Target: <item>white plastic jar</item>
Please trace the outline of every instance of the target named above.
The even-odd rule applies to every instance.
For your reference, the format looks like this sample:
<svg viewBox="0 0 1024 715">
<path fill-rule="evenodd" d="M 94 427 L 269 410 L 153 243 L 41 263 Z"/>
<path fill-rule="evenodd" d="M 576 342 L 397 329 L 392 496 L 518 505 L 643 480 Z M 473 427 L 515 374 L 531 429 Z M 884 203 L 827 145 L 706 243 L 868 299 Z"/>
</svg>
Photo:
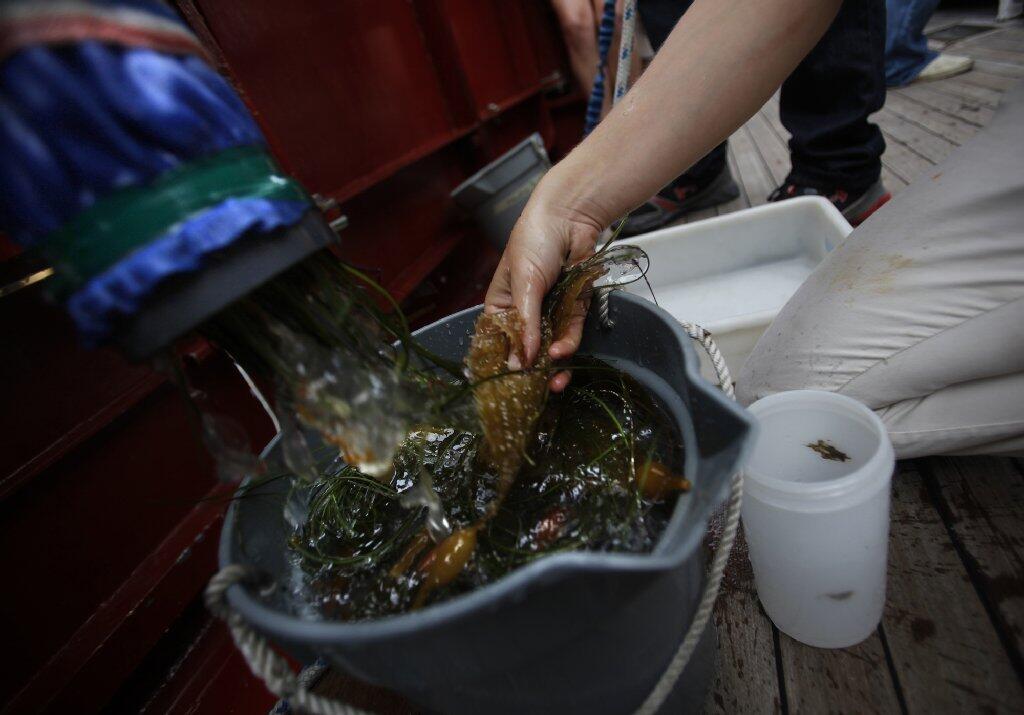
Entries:
<svg viewBox="0 0 1024 715">
<path fill-rule="evenodd" d="M 867 638 L 877 627 L 884 607 L 891 479 L 894 467 L 894 451 L 881 420 L 870 409 L 850 398 L 830 392 L 804 390 L 779 393 L 759 400 L 749 408 L 761 425 L 747 466 L 742 516 L 758 593 L 765 610 L 779 629 L 805 644 L 831 648 L 851 646 Z"/>
</svg>

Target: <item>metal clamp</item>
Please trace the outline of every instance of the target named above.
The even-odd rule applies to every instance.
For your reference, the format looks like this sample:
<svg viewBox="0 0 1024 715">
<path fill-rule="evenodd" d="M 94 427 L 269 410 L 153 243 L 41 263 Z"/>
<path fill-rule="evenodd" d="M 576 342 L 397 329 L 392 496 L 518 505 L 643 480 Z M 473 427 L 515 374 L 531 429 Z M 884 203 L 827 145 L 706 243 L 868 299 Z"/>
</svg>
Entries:
<svg viewBox="0 0 1024 715">
<path fill-rule="evenodd" d="M 326 213 L 339 209 L 339 204 L 336 199 L 329 197 L 324 197 L 319 194 L 314 194 L 313 197 L 317 207 L 321 212 Z M 329 220 L 328 224 L 332 231 L 337 234 L 349 226 L 349 218 L 345 215 L 341 213 L 338 217 Z"/>
</svg>

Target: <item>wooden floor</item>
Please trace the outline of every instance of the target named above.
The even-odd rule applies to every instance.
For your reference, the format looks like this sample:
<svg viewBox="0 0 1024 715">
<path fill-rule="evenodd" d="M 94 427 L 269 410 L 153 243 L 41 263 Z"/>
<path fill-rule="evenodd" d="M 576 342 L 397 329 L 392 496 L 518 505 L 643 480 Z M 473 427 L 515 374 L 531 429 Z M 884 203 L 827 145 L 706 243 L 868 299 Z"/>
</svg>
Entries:
<svg viewBox="0 0 1024 715">
<path fill-rule="evenodd" d="M 887 601 L 883 622 L 874 636 L 854 648 L 825 651 L 802 645 L 775 629 L 758 602 L 744 543 L 737 544 L 715 612 L 719 642 L 717 672 L 705 707 L 708 713 L 864 713 L 1024 712 L 1024 463 L 1015 459 L 980 458 L 932 458 L 902 462 L 894 479 Z M 1004 91 L 1024 76 L 1024 23 L 993 24 L 994 6 L 984 13 L 935 13 L 928 31 L 956 37 L 965 26 L 982 27 L 979 33 L 948 44 L 949 51 L 974 57 L 975 69 L 960 77 L 889 91 L 885 107 L 873 117 L 882 129 L 888 146 L 883 157 L 883 179 L 895 194 L 910 182 L 933 171 L 936 164 L 988 122 Z M 729 162 L 742 191 L 737 201 L 688 216 L 690 222 L 764 203 L 768 194 L 783 181 L 789 169 L 787 135 L 779 119 L 776 97 L 730 138 Z M 403 700 L 330 672 L 318 685 L 319 692 L 337 694 L 378 712 L 413 713 Z"/>
</svg>

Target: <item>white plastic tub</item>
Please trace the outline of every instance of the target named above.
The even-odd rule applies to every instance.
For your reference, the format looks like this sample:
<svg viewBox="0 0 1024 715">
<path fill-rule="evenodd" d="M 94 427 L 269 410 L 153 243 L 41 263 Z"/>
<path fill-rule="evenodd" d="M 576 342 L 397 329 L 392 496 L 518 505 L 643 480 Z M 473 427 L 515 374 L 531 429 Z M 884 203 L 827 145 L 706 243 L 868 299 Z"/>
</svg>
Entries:
<svg viewBox="0 0 1024 715">
<path fill-rule="evenodd" d="M 760 428 L 747 463 L 742 515 L 758 595 L 767 613 L 779 629 L 807 645 L 830 648 L 847 647 L 860 642 L 875 632 L 884 608 L 889 521 L 890 486 L 894 465 L 894 451 L 884 426 L 876 414 L 852 398 L 829 392 L 801 390 L 778 393 L 757 401 L 749 408 Z"/>
<path fill-rule="evenodd" d="M 771 321 L 826 254 L 853 230 L 834 205 L 822 197 L 802 197 L 748 209 L 695 223 L 663 229 L 625 241 L 643 248 L 651 258 L 648 279 L 659 304 L 680 321 L 697 323 L 712 332 L 734 377 Z M 626 287 L 628 291 L 651 300 L 647 286 L 641 281 Z M 714 371 L 701 353 L 703 376 L 714 381 Z"/>
</svg>

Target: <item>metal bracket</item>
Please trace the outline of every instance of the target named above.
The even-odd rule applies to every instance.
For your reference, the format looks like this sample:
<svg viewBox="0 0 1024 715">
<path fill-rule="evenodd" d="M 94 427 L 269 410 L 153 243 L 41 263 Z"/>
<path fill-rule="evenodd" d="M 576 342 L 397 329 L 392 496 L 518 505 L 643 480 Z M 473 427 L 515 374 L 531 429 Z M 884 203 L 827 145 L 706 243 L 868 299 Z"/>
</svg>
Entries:
<svg viewBox="0 0 1024 715">
<path fill-rule="evenodd" d="M 313 197 L 317 207 L 321 212 L 326 213 L 339 209 L 339 205 L 336 199 L 328 197 L 324 197 L 319 194 L 314 194 Z M 328 221 L 328 225 L 335 234 L 339 234 L 343 230 L 349 226 L 349 218 L 345 214 L 340 214 L 339 216 Z"/>
</svg>

